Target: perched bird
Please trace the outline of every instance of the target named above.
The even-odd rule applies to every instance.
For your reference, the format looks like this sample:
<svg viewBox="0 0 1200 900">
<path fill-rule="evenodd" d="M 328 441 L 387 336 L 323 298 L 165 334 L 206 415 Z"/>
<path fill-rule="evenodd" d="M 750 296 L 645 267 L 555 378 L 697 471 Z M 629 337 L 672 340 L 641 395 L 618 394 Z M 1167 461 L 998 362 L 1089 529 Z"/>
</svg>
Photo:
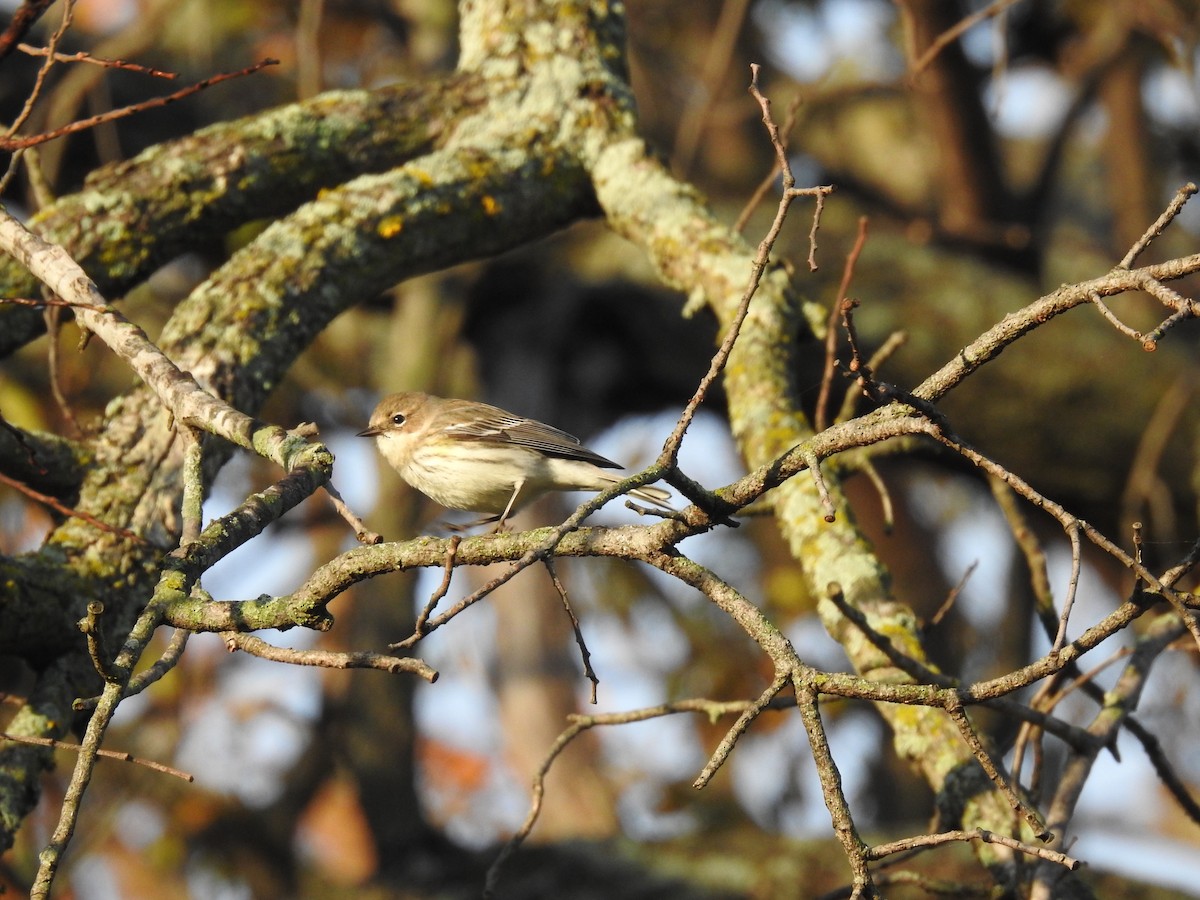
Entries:
<svg viewBox="0 0 1200 900">
<path fill-rule="evenodd" d="M 544 493 L 555 490 L 601 491 L 622 479 L 606 469 L 622 469 L 620 465 L 582 446 L 578 438 L 551 426 L 480 402 L 441 398 L 419 392 L 404 392 L 386 396 L 373 411 L 367 428 L 357 435 L 375 438 L 380 453 L 407 483 L 444 507 L 490 514 L 472 525 L 497 522 L 496 530 L 502 530 L 509 515 Z M 629 491 L 630 495 L 668 510 L 669 491 L 646 486 Z"/>
</svg>

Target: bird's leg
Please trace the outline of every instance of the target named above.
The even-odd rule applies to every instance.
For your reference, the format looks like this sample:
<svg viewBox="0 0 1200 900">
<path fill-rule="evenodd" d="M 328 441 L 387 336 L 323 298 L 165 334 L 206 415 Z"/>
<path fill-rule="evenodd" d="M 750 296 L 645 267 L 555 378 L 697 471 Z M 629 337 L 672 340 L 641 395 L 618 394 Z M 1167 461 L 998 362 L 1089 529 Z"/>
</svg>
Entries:
<svg viewBox="0 0 1200 900">
<path fill-rule="evenodd" d="M 499 515 L 487 516 L 483 518 L 460 524 L 443 521 L 442 525 L 451 532 L 462 532 L 481 525 L 497 523 L 490 533 L 500 533 L 507 530 L 507 518 L 514 508 L 517 498 L 524 483 L 524 478 L 514 484 L 513 492 L 503 512 Z"/>
<path fill-rule="evenodd" d="M 513 492 L 503 512 L 499 517 L 499 520 L 492 533 L 497 533 L 505 531 L 508 517 L 513 508 L 524 482 L 523 478 L 514 483 Z"/>
</svg>

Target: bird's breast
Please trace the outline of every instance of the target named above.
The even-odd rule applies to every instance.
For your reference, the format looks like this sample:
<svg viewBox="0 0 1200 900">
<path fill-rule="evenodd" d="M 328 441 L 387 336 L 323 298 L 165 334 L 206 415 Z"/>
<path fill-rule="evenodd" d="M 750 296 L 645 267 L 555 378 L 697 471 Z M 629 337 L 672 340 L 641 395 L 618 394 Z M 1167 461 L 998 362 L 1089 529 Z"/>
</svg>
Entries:
<svg viewBox="0 0 1200 900">
<path fill-rule="evenodd" d="M 456 442 L 453 447 L 418 447 L 411 453 L 405 466 L 398 467 L 403 478 L 411 485 L 438 503 L 449 508 L 493 514 L 502 512 L 506 508 L 517 484 L 527 480 L 540 466 L 540 454 L 518 447 L 504 447 L 472 442 Z M 531 482 L 528 490 L 522 490 L 520 500 L 530 500 L 540 492 Z"/>
</svg>

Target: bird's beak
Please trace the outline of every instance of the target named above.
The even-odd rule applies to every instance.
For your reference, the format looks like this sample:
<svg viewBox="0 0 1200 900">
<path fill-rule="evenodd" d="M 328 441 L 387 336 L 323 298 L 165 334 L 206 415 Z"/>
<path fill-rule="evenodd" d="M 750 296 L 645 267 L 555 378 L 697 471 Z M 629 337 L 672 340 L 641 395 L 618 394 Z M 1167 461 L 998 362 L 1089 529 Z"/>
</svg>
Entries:
<svg viewBox="0 0 1200 900">
<path fill-rule="evenodd" d="M 362 431 L 358 432 L 356 436 L 363 437 L 374 437 L 380 435 L 383 429 L 370 427 Z"/>
</svg>

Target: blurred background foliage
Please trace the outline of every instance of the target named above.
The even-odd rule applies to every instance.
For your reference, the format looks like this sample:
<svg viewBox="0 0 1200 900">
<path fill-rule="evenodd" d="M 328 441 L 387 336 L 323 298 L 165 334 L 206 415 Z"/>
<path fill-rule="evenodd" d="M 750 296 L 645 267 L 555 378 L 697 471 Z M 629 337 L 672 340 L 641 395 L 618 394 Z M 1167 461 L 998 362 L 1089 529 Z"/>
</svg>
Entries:
<svg viewBox="0 0 1200 900">
<path fill-rule="evenodd" d="M 988 3 L 926 0 L 637 0 L 629 3 L 629 64 L 644 134 L 734 222 L 774 164 L 755 105 L 746 95 L 750 62 L 759 62 L 801 182 L 837 185 L 818 232 L 820 270 L 807 272 L 808 222 L 795 217 L 778 247 L 805 295 L 831 304 L 862 216 L 870 232 L 851 284 L 860 335 L 874 348 L 899 329 L 908 336 L 879 377 L 910 388 L 999 318 L 1064 282 L 1095 277 L 1112 268 L 1185 180 L 1200 180 L 1199 4 L 1190 0 L 1014 2 L 921 62 L 933 39 Z M 541 573 L 529 573 L 484 610 L 427 642 L 426 657 L 445 674 L 433 688 L 370 672 L 299 671 L 226 655 L 217 641 L 195 640 L 178 671 L 124 709 L 110 745 L 196 771 L 200 784 L 186 787 L 132 766 L 102 764 L 69 864 L 78 897 L 454 896 L 476 893 L 492 845 L 522 821 L 530 775 L 586 692 L 569 628 Z M 440 513 L 405 488 L 351 437 L 380 393 L 408 387 L 482 399 L 558 424 L 632 466 L 654 454 L 709 360 L 715 325 L 705 313 L 681 319 L 681 298 L 658 286 L 642 255 L 595 223 L 581 223 L 534 247 L 408 282 L 342 316 L 297 363 L 262 415 L 284 425 L 315 419 L 338 456 L 337 481 L 377 530 L 396 538 L 430 527 Z M 780 851 L 776 840 L 826 836 L 828 824 L 794 714 L 758 723 L 728 770 L 700 795 L 688 785 L 726 725 L 697 719 L 593 732 L 556 764 L 535 839 L 561 848 L 519 854 L 505 883 L 512 896 L 561 896 L 563 872 L 579 888 L 603 870 L 607 896 L 812 896 L 845 878 L 840 865 Z M 1132 521 L 1144 522 L 1151 561 L 1173 560 L 1196 534 L 1196 325 L 1179 328 L 1149 354 L 1086 308 L 1019 343 L 944 403 L 956 430 L 1054 499 L 1127 545 Z M 90 170 L 167 138 L 318 92 L 438 77 L 454 65 L 456 9 L 450 0 L 174 0 L 87 0 L 78 6 L 66 48 L 158 66 L 190 82 L 272 55 L 283 63 L 254 77 L 42 147 L 36 160 L 54 194 L 76 190 Z M 1027 579 L 982 484 L 959 466 L 932 455 L 883 466 L 898 511 L 888 530 L 875 489 L 856 478 L 848 485 L 857 513 L 893 572 L 899 596 L 929 618 L 972 565 L 978 566 L 929 642 L 941 665 L 972 678 L 1011 669 L 1034 652 Z M 769 674 L 752 647 L 706 605 L 638 569 L 597 562 L 563 568 L 600 673 L 602 710 L 686 697 L 754 697 Z M 65 433 L 92 428 L 106 402 L 131 384 L 128 370 L 66 324 L 57 342 L 57 380 L 74 422 L 54 402 L 46 337 L 0 364 L 0 408 L 12 423 Z M 861 826 L 880 835 L 925 829 L 931 798 L 894 760 L 882 722 L 867 708 L 831 709 L 833 740 Z M 843 667 L 839 649 L 819 632 L 800 579 L 768 520 L 753 520 L 695 553 L 765 606 L 815 664 Z M 228 562 L 228 584 L 205 584 L 219 598 L 286 590 L 350 539 L 325 506 L 312 501 L 272 532 L 272 550 Z M 429 579 L 395 575 L 359 587 L 337 604 L 338 627 L 319 641 L 342 649 L 374 649 L 403 635 Z M 27 133 L 175 89 L 145 76 L 66 64 L 55 69 Z M 122 309 L 154 337 L 178 300 L 247 237 L 233 232 L 222 246 L 198 246 L 122 299 Z M 1199 835 L 1138 774 L 1122 780 L 1125 847 L 1140 830 L 1194 845 Z M 1164 665 L 1142 716 L 1175 723 L 1161 738 L 1186 776 L 1200 780 L 1193 699 L 1160 689 L 1171 677 Z M 717 395 L 685 448 L 685 470 L 715 486 L 739 471 Z M 25 885 L 58 808 L 63 776 L 49 774 L 42 807 L 0 869 L 0 884 Z M 36 547 L 50 522 L 46 511 L 0 486 L 0 551 Z M 0 118 L 11 122 L 31 89 L 37 60 L 14 55 L 0 77 Z M 1200 214 L 1192 208 L 1149 251 L 1155 261 L 1195 251 Z M 1084 609 L 1104 609 L 1125 586 L 1098 561 L 1085 574 Z M 622 872 L 611 855 L 559 841 L 626 838 L 627 860 L 653 861 L 659 876 Z M 268 480 L 249 462 L 226 470 L 208 508 L 219 514 L 238 486 Z M 1163 314 L 1151 297 L 1127 296 L 1113 303 L 1124 322 L 1148 330 Z M 775 209 L 772 193 L 746 216 L 745 235 L 757 243 Z M 16 211 L 38 208 L 34 183 L 20 177 L 3 201 Z M 798 382 L 813 405 L 824 357 L 816 345 Z M 1065 589 L 1065 562 L 1047 531 L 1056 592 Z M 1090 828 L 1107 834 L 1118 815 L 1098 802 Z M 20 692 L 21 668 L 1 665 L 6 691 Z M 1194 659 L 1178 658 L 1173 676 L 1195 682 Z M 940 876 L 965 859 L 945 853 L 934 862 Z"/>
</svg>

